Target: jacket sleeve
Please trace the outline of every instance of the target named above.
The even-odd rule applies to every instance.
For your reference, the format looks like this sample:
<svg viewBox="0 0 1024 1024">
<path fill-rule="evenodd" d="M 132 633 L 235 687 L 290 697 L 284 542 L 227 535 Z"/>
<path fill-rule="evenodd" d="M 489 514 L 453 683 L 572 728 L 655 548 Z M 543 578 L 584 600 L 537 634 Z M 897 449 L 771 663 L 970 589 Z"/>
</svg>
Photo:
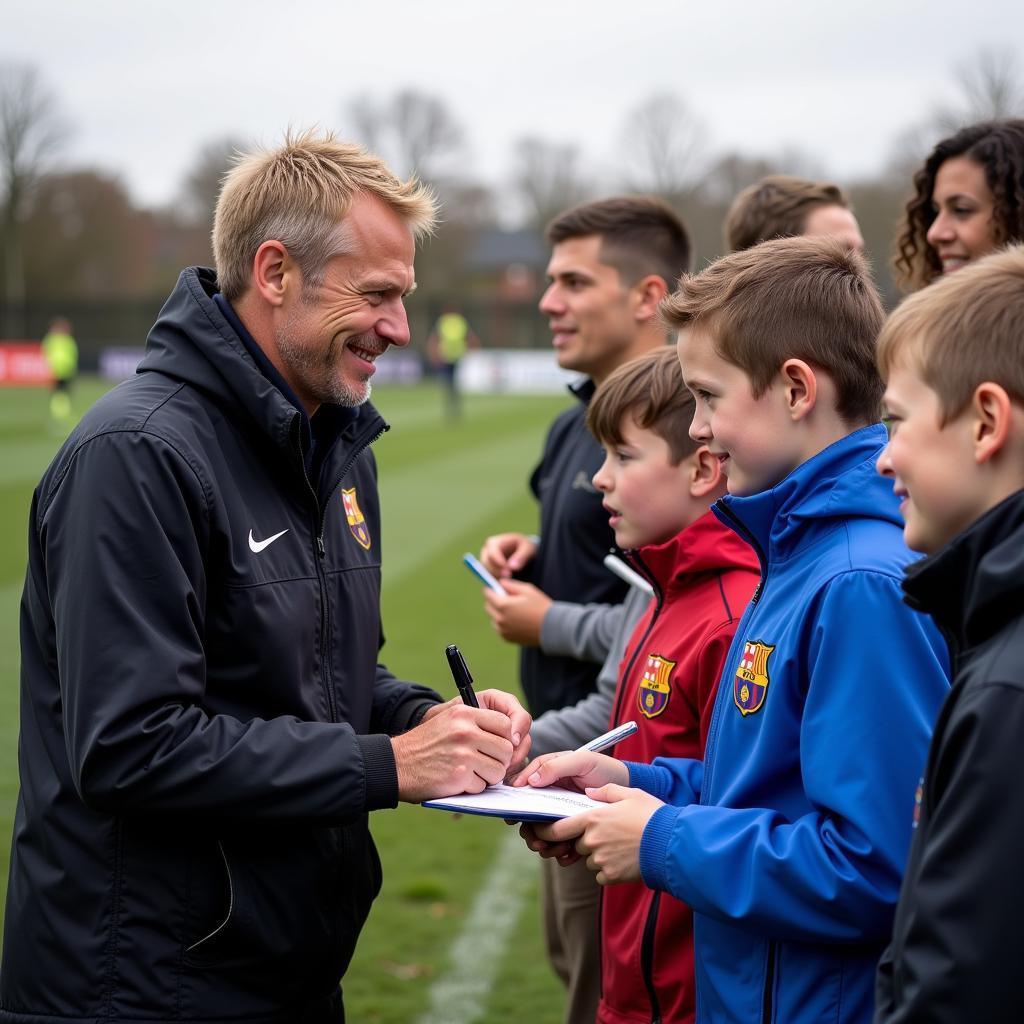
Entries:
<svg viewBox="0 0 1024 1024">
<path fill-rule="evenodd" d="M 799 729 L 799 766 L 808 811 L 792 818 L 780 809 L 695 805 L 660 808 L 648 823 L 641 842 L 641 871 L 647 885 L 673 893 L 699 912 L 721 919 L 738 920 L 768 937 L 805 941 L 873 941 L 888 935 L 909 844 L 915 788 L 923 767 L 933 721 L 948 689 L 945 646 L 929 620 L 903 606 L 897 580 L 881 573 L 849 572 L 834 579 L 821 596 L 817 612 L 810 614 L 800 655 L 806 665 L 807 688 Z"/>
<path fill-rule="evenodd" d="M 623 604 L 577 604 L 555 600 L 548 608 L 541 625 L 540 647 L 546 655 L 567 656 L 583 661 L 602 663 L 614 653 L 613 644 L 620 633 L 625 615 Z M 630 623 L 626 635 L 627 640 L 634 623 Z M 615 672 L 619 668 L 616 661 Z"/>
<path fill-rule="evenodd" d="M 297 819 L 332 822 L 397 802 L 397 779 L 387 738 L 369 737 L 365 746 L 347 724 L 304 721 L 294 717 L 242 720 L 205 711 L 204 611 L 207 592 L 205 554 L 211 543 L 207 487 L 189 462 L 166 442 L 140 431 L 103 434 L 83 444 L 41 501 L 36 524 L 45 570 L 44 586 L 52 606 L 64 739 L 74 784 L 87 805 L 120 813 L 180 812 L 248 819 Z"/>
<path fill-rule="evenodd" d="M 596 681 L 596 689 L 576 704 L 565 708 L 550 710 L 539 717 L 531 727 L 532 746 L 531 752 L 534 756 L 558 750 L 574 749 L 609 729 L 617 683 L 625 650 L 633 631 L 649 602 L 649 598 L 639 591 L 630 589 L 622 605 L 612 606 L 587 605 L 566 607 L 611 608 L 616 612 L 616 631 Z"/>
<path fill-rule="evenodd" d="M 1024 698 L 1019 681 L 991 682 L 961 699 L 953 726 L 944 734 L 941 750 L 934 752 L 925 792 L 927 828 L 914 858 L 915 871 L 901 900 L 897 946 L 886 952 L 879 969 L 876 1020 L 888 1024 L 940 1024 L 965 1021 L 1020 1020 L 1024 1014 L 1024 999 L 1019 980 L 1019 935 L 1024 912 L 1024 890 L 1016 884 L 1024 841 L 1024 804 L 1020 790 L 1020 749 L 1024 726 Z"/>
</svg>

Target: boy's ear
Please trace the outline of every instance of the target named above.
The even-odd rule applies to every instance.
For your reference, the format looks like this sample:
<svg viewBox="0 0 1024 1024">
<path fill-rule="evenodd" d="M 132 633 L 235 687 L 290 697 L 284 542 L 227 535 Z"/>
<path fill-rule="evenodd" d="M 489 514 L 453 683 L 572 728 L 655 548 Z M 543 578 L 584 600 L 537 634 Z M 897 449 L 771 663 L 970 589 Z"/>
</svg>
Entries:
<svg viewBox="0 0 1024 1024">
<path fill-rule="evenodd" d="M 631 289 L 635 299 L 633 313 L 636 320 L 640 322 L 652 319 L 655 315 L 661 301 L 668 293 L 668 287 L 661 275 L 651 274 L 641 279 Z"/>
<path fill-rule="evenodd" d="M 817 376 L 811 366 L 802 359 L 791 358 L 784 362 L 779 370 L 787 406 L 791 417 L 795 421 L 803 420 L 814 408 L 817 402 L 819 384 Z"/>
<path fill-rule="evenodd" d="M 298 272 L 297 268 L 284 245 L 276 240 L 267 240 L 260 245 L 254 257 L 252 285 L 255 290 L 269 305 L 280 306 L 289 287 L 294 287 L 294 279 Z"/>
<path fill-rule="evenodd" d="M 983 382 L 976 387 L 971 401 L 972 423 L 972 440 L 974 448 L 975 461 L 980 464 L 992 460 L 1006 445 L 1010 431 L 1013 411 L 1011 398 L 1003 387 L 993 382 Z"/>
<path fill-rule="evenodd" d="M 707 497 L 720 489 L 724 481 L 724 477 L 719 459 L 711 453 L 707 446 L 701 445 L 689 458 L 689 489 L 691 496 L 698 499 Z"/>
</svg>

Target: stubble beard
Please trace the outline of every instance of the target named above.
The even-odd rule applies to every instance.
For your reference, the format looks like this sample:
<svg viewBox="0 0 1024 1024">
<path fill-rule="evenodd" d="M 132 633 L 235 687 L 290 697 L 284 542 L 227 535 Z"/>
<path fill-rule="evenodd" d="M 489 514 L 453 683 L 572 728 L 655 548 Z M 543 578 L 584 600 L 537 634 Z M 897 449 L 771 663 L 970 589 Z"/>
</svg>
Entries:
<svg viewBox="0 0 1024 1024">
<path fill-rule="evenodd" d="M 293 313 L 277 333 L 276 342 L 278 354 L 293 380 L 300 381 L 305 392 L 319 404 L 331 404 L 354 408 L 366 403 L 371 396 L 372 386 L 369 376 L 363 379 L 361 387 L 353 386 L 341 376 L 336 366 L 344 343 L 333 337 L 323 354 L 296 340 L 300 332 L 294 328 L 300 318 Z M 379 338 L 367 338 L 366 348 L 379 347 Z"/>
</svg>

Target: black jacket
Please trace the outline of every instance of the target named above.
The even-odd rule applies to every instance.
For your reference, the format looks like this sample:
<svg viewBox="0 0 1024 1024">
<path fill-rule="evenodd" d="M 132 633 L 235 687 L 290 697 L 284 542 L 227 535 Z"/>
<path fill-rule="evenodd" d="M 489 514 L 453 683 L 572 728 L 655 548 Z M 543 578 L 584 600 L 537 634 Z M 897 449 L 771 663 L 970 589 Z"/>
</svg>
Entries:
<svg viewBox="0 0 1024 1024">
<path fill-rule="evenodd" d="M 530 478 L 530 488 L 540 504 L 541 541 L 536 557 L 528 567 L 525 576 L 555 601 L 620 604 L 628 586 L 606 568 L 602 562 L 616 542 L 599 494 L 591 479 L 604 461 L 603 449 L 586 428 L 586 407 L 596 388 L 589 379 L 572 390 L 579 403 L 557 417 L 548 432 L 541 460 Z M 547 655 L 538 647 L 523 647 L 520 658 L 520 679 L 531 713 L 536 717 L 548 710 L 576 704 L 595 689 L 600 664 L 579 661 L 571 657 Z"/>
<path fill-rule="evenodd" d="M 1024 1020 L 1024 990 L 1020 983 L 1021 928 L 1024 921 L 1024 887 L 1019 880 L 1024 859 L 1024 779 L 1021 768 L 1024 745 L 1024 492 L 1018 492 L 984 515 L 937 554 L 910 567 L 904 586 L 909 604 L 931 614 L 947 637 L 954 663 L 954 683 L 936 724 L 915 814 L 916 828 L 895 919 L 893 938 L 880 963 L 876 989 L 876 1021 L 891 1024 L 979 1024 Z"/>
<path fill-rule="evenodd" d="M 0 984 L 0 1021 L 281 1021 L 338 1019 L 337 987 L 381 880 L 365 812 L 397 803 L 397 778 L 389 736 L 413 725 L 438 695 L 394 678 L 377 661 L 380 643 L 380 524 L 375 464 L 368 446 L 388 428 L 369 404 L 328 445 L 318 483 L 308 481 L 299 444 L 301 415 L 261 373 L 210 297 L 217 287 L 211 271 L 185 270 L 150 335 L 140 373 L 105 396 L 83 419 L 41 480 L 32 502 L 28 569 L 21 614 L 22 662 L 20 772 Z"/>
</svg>

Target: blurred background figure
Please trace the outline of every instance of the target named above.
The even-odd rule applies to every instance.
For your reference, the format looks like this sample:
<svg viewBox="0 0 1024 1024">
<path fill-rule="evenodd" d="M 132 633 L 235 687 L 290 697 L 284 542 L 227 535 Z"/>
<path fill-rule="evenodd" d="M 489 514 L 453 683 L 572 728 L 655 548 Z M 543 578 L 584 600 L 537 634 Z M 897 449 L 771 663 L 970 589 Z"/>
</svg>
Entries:
<svg viewBox="0 0 1024 1024">
<path fill-rule="evenodd" d="M 70 426 L 72 414 L 70 390 L 78 369 L 78 348 L 71 331 L 71 322 L 59 316 L 52 321 L 41 343 L 44 356 L 53 374 L 53 382 L 49 408 L 52 422 L 62 427 Z"/>
<path fill-rule="evenodd" d="M 479 340 L 470 327 L 466 319 L 454 306 L 448 305 L 443 310 L 427 340 L 427 350 L 428 358 L 440 378 L 444 392 L 446 417 L 457 420 L 461 415 L 461 398 L 458 387 L 457 370 L 459 362 L 469 349 L 479 347 Z"/>
<path fill-rule="evenodd" d="M 914 177 L 915 194 L 907 203 L 897 238 L 894 264 L 898 282 L 905 291 L 914 291 L 978 258 L 985 256 L 1006 243 L 1024 241 L 1024 119 L 1004 119 L 974 123 L 939 141 Z"/>
<path fill-rule="evenodd" d="M 769 239 L 807 235 L 827 235 L 836 237 L 858 253 L 864 251 L 864 241 L 857 221 L 849 206 L 848 198 L 839 186 L 828 182 L 819 182 L 786 175 L 770 175 L 759 180 L 739 193 L 727 213 L 724 228 L 727 251 L 744 250 Z"/>
</svg>

